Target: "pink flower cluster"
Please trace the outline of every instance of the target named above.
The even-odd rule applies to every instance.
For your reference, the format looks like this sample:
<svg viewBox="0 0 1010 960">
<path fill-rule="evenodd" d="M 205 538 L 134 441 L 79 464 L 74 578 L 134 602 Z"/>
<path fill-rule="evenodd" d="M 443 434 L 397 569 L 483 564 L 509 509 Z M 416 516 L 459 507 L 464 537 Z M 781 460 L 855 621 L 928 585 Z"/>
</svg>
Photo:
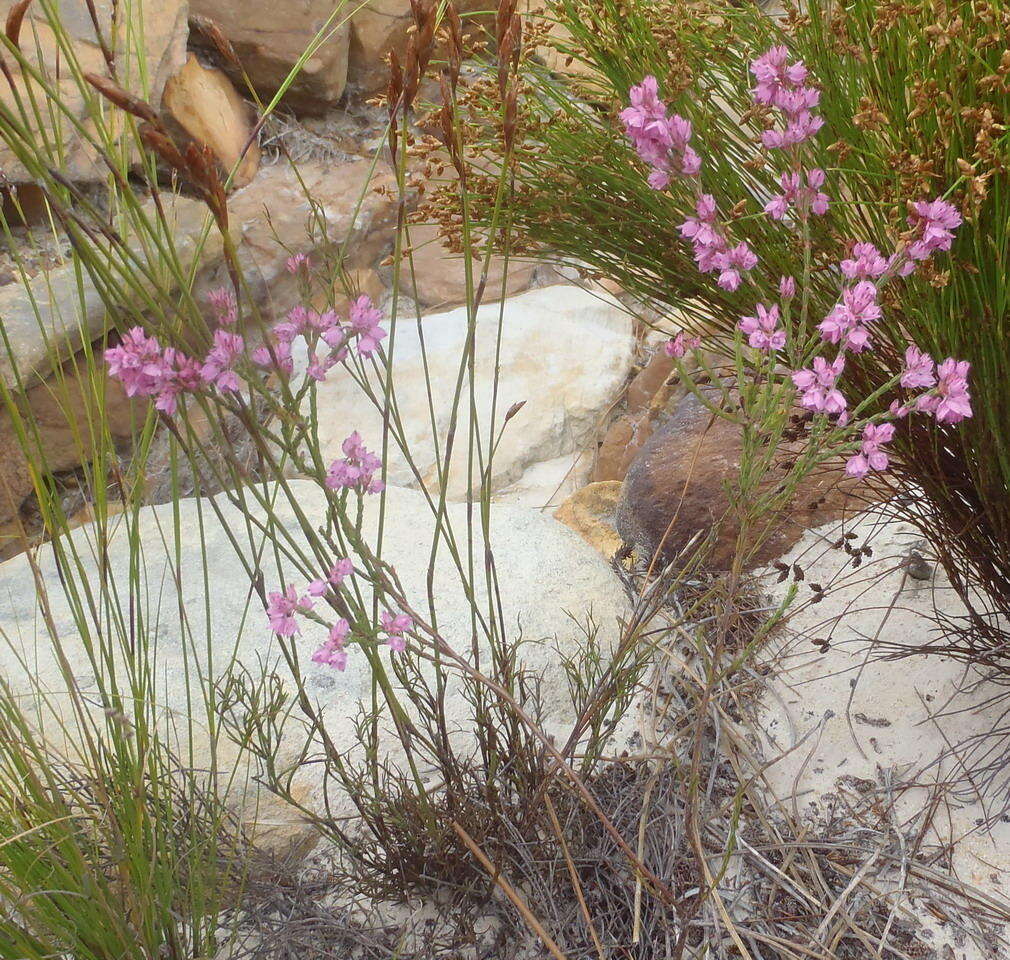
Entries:
<svg viewBox="0 0 1010 960">
<path fill-rule="evenodd" d="M 919 201 L 912 204 L 912 211 L 907 219 L 910 227 L 915 231 L 915 238 L 908 244 L 907 255 L 910 261 L 921 261 L 927 259 L 933 252 L 950 250 L 953 239 L 953 233 L 962 223 L 962 216 L 953 206 L 940 198 L 931 202 Z"/>
<path fill-rule="evenodd" d="M 268 599 L 267 614 L 270 626 L 273 632 L 283 637 L 290 637 L 298 633 L 298 627 L 296 615 L 311 610 L 314 604 L 312 598 L 306 594 L 299 594 L 295 586 L 291 585 L 283 592 L 270 592 Z"/>
<path fill-rule="evenodd" d="M 842 273 L 847 279 L 867 280 L 880 278 L 890 267 L 891 263 L 881 255 L 876 246 L 871 243 L 864 242 L 853 244 L 851 257 L 842 261 L 840 265 Z"/>
<path fill-rule="evenodd" d="M 834 306 L 818 327 L 824 340 L 833 344 L 839 344 L 842 350 L 850 350 L 857 353 L 869 347 L 871 338 L 868 325 L 882 317 L 882 310 L 877 301 L 877 287 L 870 281 L 860 281 L 852 287 L 842 289 L 842 301 Z"/>
<path fill-rule="evenodd" d="M 341 618 L 330 628 L 328 638 L 321 647 L 316 650 L 311 657 L 312 661 L 320 665 L 329 666 L 341 672 L 345 670 L 348 662 L 348 655 L 344 647 L 346 640 L 350 633 L 350 625 L 346 619 Z"/>
<path fill-rule="evenodd" d="M 816 327 L 822 341 L 838 348 L 833 360 L 814 355 L 810 366 L 789 373 L 803 409 L 834 418 L 839 428 L 850 424 L 849 404 L 839 385 L 848 354 L 873 349 L 872 327 L 884 315 L 878 299 L 880 286 L 895 276 L 906 276 L 934 252 L 949 250 L 962 217 L 952 205 L 939 198 L 910 204 L 906 244 L 888 259 L 871 243 L 853 243 L 850 256 L 839 263 L 843 282 L 840 299 Z M 808 72 L 803 62 L 791 63 L 786 47 L 777 45 L 753 61 L 750 68 L 758 83 L 752 92 L 756 103 L 778 110 L 784 121 L 782 128 L 765 130 L 761 139 L 766 148 L 790 150 L 792 169 L 780 175 L 781 192 L 766 203 L 763 211 L 779 222 L 793 210 L 801 221 L 828 211 L 830 199 L 822 189 L 827 179 L 822 168 L 801 169 L 798 147 L 819 132 L 824 121 L 813 112 L 819 103 L 819 90 L 807 84 Z M 700 173 L 701 162 L 689 145 L 690 125 L 677 116 L 669 117 L 667 107 L 659 100 L 656 79 L 651 76 L 632 90 L 632 105 L 621 114 L 627 134 L 641 157 L 653 168 L 650 184 L 661 189 L 669 183 L 671 172 L 694 177 Z M 896 380 L 904 390 L 924 391 L 907 402 L 893 402 L 890 417 L 901 418 L 914 411 L 930 414 L 939 422 L 953 424 L 972 416 L 968 363 L 951 358 L 938 362 L 912 344 L 906 352 L 904 370 Z M 719 272 L 718 284 L 729 291 L 738 289 L 745 273 L 757 266 L 758 258 L 745 242 L 731 246 L 718 222 L 717 201 L 695 181 L 695 214 L 678 227 L 682 236 L 693 244 L 695 261 L 701 272 Z M 855 478 L 886 469 L 890 461 L 884 447 L 894 438 L 895 426 L 876 417 L 849 426 L 850 436 L 862 427 L 858 451 L 847 459 L 847 472 Z M 751 348 L 770 353 L 783 350 L 789 343 L 779 304 L 757 303 L 754 314 L 742 317 L 738 326 Z M 667 355 L 678 359 L 699 343 L 681 333 L 664 345 Z M 784 275 L 779 282 L 779 294 L 784 305 L 796 295 L 796 279 Z M 798 345 L 806 356 L 807 344 Z"/>
<path fill-rule="evenodd" d="M 819 105 L 820 92 L 815 88 L 805 85 L 808 72 L 802 61 L 790 64 L 787 47 L 781 45 L 773 47 L 760 57 L 753 61 L 750 68 L 757 81 L 757 85 L 752 92 L 757 103 L 774 107 L 782 113 L 785 123 L 784 130 L 769 129 L 763 132 L 762 141 L 766 148 L 785 148 L 797 145 L 813 137 L 823 125 L 823 119 L 811 112 Z"/>
<path fill-rule="evenodd" d="M 910 404 L 899 404 L 896 400 L 891 409 L 892 416 L 903 417 L 912 411 L 930 413 L 938 422 L 954 424 L 972 416 L 971 398 L 968 383 L 970 364 L 966 361 L 958 361 L 953 358 L 948 358 L 937 364 L 930 355 L 920 350 L 915 344 L 911 344 L 905 352 L 905 367 L 900 379 L 901 386 L 907 389 L 925 388 L 927 392 L 919 396 Z"/>
<path fill-rule="evenodd" d="M 846 461 L 846 474 L 858 478 L 864 478 L 869 472 L 886 470 L 889 464 L 889 456 L 880 448 L 885 444 L 889 443 L 893 438 L 895 430 L 894 424 L 890 423 L 874 424 L 870 423 L 864 428 L 859 452 Z"/>
<path fill-rule="evenodd" d="M 763 351 L 776 351 L 782 349 L 786 343 L 786 334 L 784 329 L 779 326 L 779 308 L 776 304 L 769 307 L 759 303 L 756 307 L 756 316 L 746 316 L 742 318 L 739 325 L 742 332 L 748 336 L 748 342 L 751 347 Z"/>
<path fill-rule="evenodd" d="M 402 613 L 394 615 L 389 611 L 384 611 L 380 616 L 381 625 L 387 636 L 387 643 L 394 652 L 403 652 L 406 647 L 405 633 L 414 627 L 412 617 Z"/>
<path fill-rule="evenodd" d="M 844 416 L 847 406 L 847 400 L 835 384 L 845 368 L 845 355 L 840 353 L 832 363 L 819 356 L 814 358 L 812 367 L 792 372 L 791 379 L 800 392 L 800 405 L 814 412 L 837 416 Z"/>
<path fill-rule="evenodd" d="M 382 315 L 369 298 L 363 295 L 351 305 L 347 322 L 343 324 L 334 310 L 319 313 L 302 305 L 295 306 L 285 318 L 274 325 L 268 343 L 252 352 L 253 363 L 265 368 L 275 368 L 288 377 L 293 371 L 292 343 L 301 335 L 309 345 L 308 376 L 321 382 L 333 366 L 347 358 L 349 345 L 353 342 L 360 357 L 371 357 L 387 334 L 381 325 Z M 320 357 L 321 344 L 326 348 Z"/>
<path fill-rule="evenodd" d="M 676 359 L 680 359 L 684 357 L 688 350 L 697 349 L 701 344 L 700 338 L 687 336 L 683 331 L 677 333 L 675 337 L 666 342 L 663 349 L 667 356 Z"/>
<path fill-rule="evenodd" d="M 352 561 L 345 557 L 335 563 L 326 577 L 311 581 L 304 593 L 300 593 L 294 585 L 289 585 L 285 591 L 269 593 L 266 613 L 271 630 L 282 637 L 292 637 L 299 632 L 297 617 L 313 610 L 314 600 L 340 588 L 344 581 L 354 570 Z M 339 618 L 329 629 L 327 639 L 311 656 L 312 662 L 342 671 L 346 669 L 348 658 L 345 645 L 352 629 L 346 618 Z M 410 616 L 383 611 L 380 618 L 382 631 L 386 635 L 388 644 L 394 652 L 402 652 L 406 646 L 405 634 L 415 626 Z"/>
<path fill-rule="evenodd" d="M 380 493 L 386 485 L 374 475 L 382 469 L 382 460 L 366 449 L 359 434 L 356 430 L 342 443 L 342 450 L 346 459 L 333 461 L 329 469 L 325 483 L 331 489 L 346 489 L 355 488 L 364 493 Z"/>
<path fill-rule="evenodd" d="M 127 396 L 154 397 L 156 409 L 170 416 L 177 412 L 179 395 L 215 386 L 221 392 L 239 389 L 239 383 L 233 367 L 244 348 L 242 337 L 217 330 L 214 346 L 203 363 L 172 347 L 162 347 L 157 338 L 145 334 L 144 329 L 138 326 L 126 332 L 118 346 L 107 349 L 104 355 L 110 374 L 123 384 Z"/>
<path fill-rule="evenodd" d="M 824 171 L 819 168 L 813 168 L 804 174 L 800 172 L 786 172 L 781 175 L 780 182 L 783 193 L 775 196 L 765 205 L 764 210 L 772 219 L 783 220 L 791 207 L 796 207 L 803 213 L 809 212 L 818 215 L 826 214 L 829 206 L 829 197 L 820 190 L 826 179 Z"/>
<path fill-rule="evenodd" d="M 658 83 L 655 77 L 650 75 L 640 84 L 631 88 L 630 95 L 631 105 L 620 113 L 627 134 L 640 158 L 652 168 L 648 180 L 653 189 L 665 189 L 673 174 L 692 177 L 700 173 L 700 158 L 690 145 L 692 130 L 690 122 L 676 114 L 668 117 L 666 105 L 658 98 Z"/>
<path fill-rule="evenodd" d="M 723 288 L 733 292 L 738 289 L 742 281 L 742 273 L 754 269 L 759 259 L 745 242 L 730 247 L 717 225 L 717 208 L 714 198 L 708 194 L 699 194 L 696 201 L 696 216 L 688 219 L 678 227 L 681 235 L 692 241 L 695 261 L 701 273 L 719 272 L 717 283 Z"/>
</svg>

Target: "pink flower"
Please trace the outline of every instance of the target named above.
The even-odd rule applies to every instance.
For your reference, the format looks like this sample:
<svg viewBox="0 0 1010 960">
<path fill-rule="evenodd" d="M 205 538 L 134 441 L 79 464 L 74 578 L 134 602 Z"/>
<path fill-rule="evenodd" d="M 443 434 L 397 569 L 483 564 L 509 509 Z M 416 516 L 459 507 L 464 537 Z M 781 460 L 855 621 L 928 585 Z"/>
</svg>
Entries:
<svg viewBox="0 0 1010 960">
<path fill-rule="evenodd" d="M 757 80 L 757 86 L 753 91 L 754 98 L 757 102 L 770 105 L 777 105 L 783 94 L 794 89 L 804 83 L 807 77 L 807 69 L 801 60 L 793 64 L 788 63 L 789 52 L 785 46 L 779 45 L 771 48 L 751 63 L 750 70 Z"/>
<path fill-rule="evenodd" d="M 859 478 L 865 477 L 870 471 L 882 471 L 888 468 L 889 462 L 888 454 L 879 448 L 892 440 L 895 430 L 894 424 L 885 423 L 880 425 L 868 424 L 864 429 L 860 452 L 847 460 L 846 465 L 846 473 L 851 476 Z"/>
<path fill-rule="evenodd" d="M 689 349 L 695 349 L 700 346 L 700 338 L 694 337 L 687 337 L 685 333 L 681 331 L 673 338 L 664 344 L 664 352 L 670 357 L 677 359 L 683 358 Z"/>
<path fill-rule="evenodd" d="M 802 61 L 792 64 L 788 64 L 788 50 L 783 46 L 776 46 L 751 63 L 751 71 L 759 82 L 753 91 L 755 102 L 777 108 L 784 116 L 786 123 L 785 130 L 765 130 L 762 135 L 762 142 L 768 148 L 785 148 L 799 144 L 815 135 L 823 124 L 823 120 L 811 112 L 819 105 L 819 90 L 803 85 L 808 73 Z M 781 209 L 781 205 L 776 205 L 775 212 Z"/>
<path fill-rule="evenodd" d="M 271 629 L 280 636 L 289 637 L 298 632 L 295 615 L 299 612 L 311 609 L 313 601 L 307 596 L 299 596 L 295 587 L 291 585 L 283 593 L 275 592 L 269 594 L 268 600 L 267 613 Z"/>
<path fill-rule="evenodd" d="M 765 205 L 764 210 L 772 219 L 779 220 L 783 219 L 791 206 L 795 206 L 802 211 L 808 210 L 817 215 L 822 215 L 828 211 L 829 197 L 819 189 L 825 182 L 825 172 L 819 168 L 813 168 L 805 174 L 806 182 L 804 186 L 802 174 L 797 172 L 783 173 L 780 178 L 780 184 L 784 192 L 774 197 Z"/>
<path fill-rule="evenodd" d="M 938 381 L 934 391 L 919 398 L 916 402 L 916 410 L 932 413 L 938 422 L 954 424 L 973 416 L 968 381 L 970 366 L 969 361 L 958 361 L 953 358 L 946 358 L 936 369 Z"/>
<path fill-rule="evenodd" d="M 237 304 L 233 292 L 225 287 L 221 287 L 210 291 L 207 296 L 209 302 L 220 324 L 229 326 L 234 324 L 237 319 Z"/>
<path fill-rule="evenodd" d="M 717 211 L 716 202 L 710 194 L 701 194 L 696 201 L 696 217 L 687 219 L 679 228 L 681 235 L 697 244 L 712 245 L 720 242 L 721 238 L 715 226 Z"/>
<path fill-rule="evenodd" d="M 388 638 L 388 644 L 394 652 L 403 652 L 406 647 L 406 641 L 403 634 L 413 628 L 413 622 L 411 617 L 403 613 L 395 615 L 388 611 L 384 611 L 380 616 L 380 620 L 383 629 L 386 633 Z"/>
<path fill-rule="evenodd" d="M 233 369 L 236 361 L 244 352 L 244 341 L 242 336 L 220 329 L 214 332 L 213 346 L 206 357 L 200 371 L 202 381 L 207 385 L 214 385 L 222 392 L 235 391 L 239 390 L 239 380 Z"/>
<path fill-rule="evenodd" d="M 882 311 L 876 300 L 877 290 L 874 284 L 868 281 L 860 281 L 856 286 L 842 290 L 842 302 L 835 306 L 818 327 L 824 340 L 840 345 L 844 348 L 858 353 L 870 345 L 870 335 L 866 325 L 880 318 Z"/>
<path fill-rule="evenodd" d="M 156 338 L 147 336 L 138 325 L 123 335 L 120 345 L 105 351 L 105 358 L 111 375 L 123 384 L 127 396 L 139 396 L 154 397 L 156 409 L 170 416 L 176 412 L 178 397 L 184 393 L 197 391 L 202 385 L 199 363 L 177 349 L 170 347 L 162 348 Z"/>
<path fill-rule="evenodd" d="M 849 279 L 877 279 L 886 272 L 889 267 L 888 261 L 882 256 L 874 245 L 870 243 L 856 243 L 852 249 L 852 258 L 841 261 L 841 268 L 843 275 Z"/>
<path fill-rule="evenodd" d="M 796 290 L 796 284 L 795 279 L 791 276 L 784 276 L 780 278 L 779 287 L 780 296 L 784 300 L 790 300 L 795 296 Z"/>
<path fill-rule="evenodd" d="M 651 167 L 649 182 L 654 189 L 664 189 L 668 184 L 672 173 L 692 177 L 700 172 L 700 159 L 689 143 L 692 134 L 691 123 L 678 115 L 667 116 L 667 106 L 658 98 L 658 83 L 655 77 L 647 76 L 642 83 L 631 88 L 630 95 L 631 105 L 620 113 L 620 117 L 624 124 L 626 134 L 641 159 Z"/>
<path fill-rule="evenodd" d="M 357 349 L 362 356 L 369 356 L 377 349 L 379 344 L 387 335 L 386 331 L 379 325 L 383 315 L 374 305 L 368 296 L 362 295 L 351 305 L 349 321 L 350 328 L 354 333 L 358 334 Z"/>
<path fill-rule="evenodd" d="M 937 197 L 933 202 L 919 201 L 912 205 L 912 211 L 908 217 L 908 224 L 917 231 L 917 238 L 910 243 L 907 250 L 908 257 L 914 261 L 924 260 L 937 250 L 945 251 L 950 249 L 953 239 L 953 232 L 962 224 L 962 217 L 954 206 Z"/>
<path fill-rule="evenodd" d="M 385 487 L 384 483 L 373 475 L 383 468 L 381 460 L 365 448 L 356 430 L 341 444 L 346 459 L 333 462 L 328 472 L 325 483 L 330 489 L 355 488 L 367 493 L 380 493 Z"/>
<path fill-rule="evenodd" d="M 748 335 L 748 342 L 751 347 L 764 351 L 774 351 L 782 349 L 785 345 L 786 339 L 785 331 L 779 325 L 779 309 L 777 305 L 766 307 L 759 303 L 756 307 L 757 316 L 746 316 L 741 319 L 739 326 L 742 332 Z"/>
<path fill-rule="evenodd" d="M 343 672 L 346 668 L 348 658 L 344 646 L 346 639 L 350 632 L 350 625 L 346 619 L 341 618 L 330 629 L 328 639 L 311 657 L 312 661 L 321 665 L 329 666 Z"/>
<path fill-rule="evenodd" d="M 325 579 L 316 579 L 309 584 L 308 593 L 317 597 L 325 595 L 331 588 L 338 588 L 349 575 L 353 574 L 353 564 L 350 559 L 346 558 L 340 560 L 333 566 Z"/>
<path fill-rule="evenodd" d="M 266 368 L 275 368 L 281 373 L 287 376 L 292 374 L 294 366 L 291 343 L 282 341 L 274 343 L 269 346 L 262 346 L 251 352 L 251 359 L 256 365 Z"/>
<path fill-rule="evenodd" d="M 745 242 L 741 242 L 734 247 L 718 255 L 715 260 L 715 267 L 721 271 L 717 282 L 721 288 L 731 291 L 737 290 L 742 281 L 741 271 L 749 271 L 759 262 L 757 257 Z"/>
<path fill-rule="evenodd" d="M 309 256 L 305 253 L 299 253 L 290 257 L 286 262 L 286 268 L 289 273 L 296 274 L 300 269 L 309 267 L 310 263 Z"/>
<path fill-rule="evenodd" d="M 920 388 L 931 388 L 936 384 L 935 363 L 931 356 L 921 351 L 915 344 L 911 344 L 905 351 L 905 367 L 900 380 L 901 386 L 909 389 Z"/>
<path fill-rule="evenodd" d="M 792 380 L 801 393 L 800 404 L 807 409 L 832 415 L 842 415 L 846 409 L 847 402 L 844 396 L 836 387 L 836 381 L 844 369 L 845 359 L 843 354 L 839 354 L 830 365 L 823 357 L 814 357 L 812 369 L 802 369 L 791 374 Z"/>
</svg>

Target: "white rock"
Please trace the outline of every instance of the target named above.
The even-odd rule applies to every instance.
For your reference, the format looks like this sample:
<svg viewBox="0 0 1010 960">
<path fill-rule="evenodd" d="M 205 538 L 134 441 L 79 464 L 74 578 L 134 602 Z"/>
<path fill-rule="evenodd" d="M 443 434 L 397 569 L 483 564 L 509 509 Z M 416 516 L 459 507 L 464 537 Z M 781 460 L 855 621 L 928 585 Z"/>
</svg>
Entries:
<svg viewBox="0 0 1010 960">
<path fill-rule="evenodd" d="M 631 318 L 619 305 L 573 286 L 560 285 L 534 290 L 501 303 L 484 304 L 477 313 L 474 402 L 486 457 L 488 435 L 500 433 L 504 416 L 514 403 L 526 403 L 505 427 L 494 456 L 491 474 L 491 490 L 498 490 L 519 479 L 527 467 L 580 450 L 596 429 L 627 378 L 635 352 Z M 433 491 L 437 484 L 436 458 L 422 351 L 416 320 L 404 315 L 397 320 L 393 348 L 393 388 L 406 439 L 423 483 Z M 444 453 L 452 418 L 452 400 L 468 330 L 466 307 L 446 313 L 424 317 L 421 323 L 438 447 Z M 325 461 L 341 456 L 340 444 L 356 428 L 370 449 L 382 449 L 383 418 L 350 377 L 335 370 L 318 389 L 318 441 Z M 467 476 L 470 391 L 464 385 L 447 492 L 450 499 L 465 500 L 468 489 L 479 490 L 479 470 L 472 485 Z M 391 437 L 388 480 L 396 485 L 417 486 L 417 479 Z M 502 323 L 496 402 L 493 389 L 499 317 Z M 373 388 L 380 397 L 383 383 L 375 382 Z M 492 405 L 495 419 L 491 430 Z"/>
<path fill-rule="evenodd" d="M 550 460 L 533 464 L 516 481 L 494 495 L 495 503 L 509 503 L 552 512 L 572 494 L 588 483 L 593 464 L 592 454 L 585 449 Z"/>
<path fill-rule="evenodd" d="M 192 745 L 196 766 L 209 768 L 212 762 L 197 672 L 217 681 L 243 667 L 257 678 L 273 669 L 288 684 L 291 675 L 228 535 L 237 536 L 245 557 L 255 555 L 246 532 L 246 516 L 261 518 L 264 512 L 251 503 L 245 514 L 221 495 L 216 500 L 224 519 L 218 519 L 209 500 L 190 499 L 179 502 L 178 542 L 172 504 L 141 509 L 135 533 L 143 549 L 142 571 L 133 602 L 157 640 L 154 670 L 166 730 L 175 730 L 181 756 L 188 756 L 187 717 L 199 733 Z M 575 655 L 586 638 L 571 616 L 584 622 L 591 608 L 601 643 L 609 646 L 618 636 L 618 619 L 627 615 L 623 588 L 603 559 L 568 528 L 534 510 L 496 505 L 490 516 L 490 540 L 500 578 L 501 600 L 507 643 L 525 642 L 517 659 L 539 679 L 549 729 L 563 731 L 574 713 L 557 649 Z M 36 686 L 51 695 L 47 712 L 67 712 L 66 686 L 41 617 L 30 564 L 24 555 L 0 565 L 0 641 L 0 672 L 32 710 Z M 361 707 L 370 703 L 373 681 L 362 650 L 351 647 L 350 665 L 344 674 L 311 663 L 309 657 L 324 638 L 325 628 L 308 623 L 295 643 L 309 696 L 321 705 L 330 735 L 341 751 L 358 748 L 353 720 Z M 430 618 L 427 578 L 434 520 L 423 494 L 391 487 L 386 498 L 382 557 L 394 566 L 415 609 Z M 471 656 L 471 612 L 456 567 L 443 543 L 435 560 L 432 587 L 440 633 L 455 650 Z M 37 556 L 56 630 L 81 688 L 94 692 L 99 688 L 59 578 L 51 546 L 41 546 Z M 253 766 L 236 792 L 244 814 L 271 843 L 303 842 L 310 834 L 294 814 L 252 783 Z M 127 605 L 130 552 L 126 516 L 111 521 L 106 576 Z M 86 581 L 97 594 L 100 585 L 96 528 L 89 524 L 71 534 L 83 566 L 76 582 Z M 325 495 L 310 481 L 291 481 L 292 497 L 311 525 L 324 525 L 327 514 Z M 451 682 L 447 699 L 448 721 L 463 749 L 472 744 L 470 705 Z M 277 519 L 297 544 L 305 543 L 292 506 L 281 496 L 276 507 Z M 484 613 L 491 607 L 483 574 L 483 541 L 476 536 L 476 604 Z M 319 764 L 306 767 L 297 782 L 298 795 L 310 799 L 318 794 L 322 778 Z M 466 505 L 454 503 L 446 516 L 466 552 Z M 270 550 L 264 552 L 261 568 L 267 590 L 278 589 L 281 579 Z M 375 529 L 380 500 L 370 497 L 362 522 L 366 536 Z M 298 739 L 293 733 L 278 754 L 281 765 L 291 759 Z M 394 766 L 402 755 L 391 733 L 386 739 L 387 757 Z M 235 752 L 225 746 L 217 758 L 224 770 L 236 762 Z M 107 623 L 102 624 L 121 662 L 125 649 Z M 198 527 L 202 523 L 210 612 L 206 617 L 207 590 Z M 301 586 L 307 581 L 285 562 L 286 579 Z M 479 636 L 483 668 L 489 668 L 489 643 Z M 338 811 L 351 813 L 349 801 L 336 801 Z M 184 609 L 188 632 L 181 627 L 180 606 Z"/>
<path fill-rule="evenodd" d="M 828 590 L 825 600 L 794 613 L 782 648 L 767 652 L 774 671 L 757 727 L 767 735 L 769 759 L 807 739 L 768 769 L 766 775 L 776 794 L 803 814 L 823 818 L 843 777 L 878 781 L 878 771 L 893 771 L 894 783 L 928 783 L 964 777 L 964 771 L 950 753 L 953 747 L 970 766 L 966 748 L 973 739 L 999 728 L 1004 708 L 997 689 L 983 682 L 969 693 L 964 665 L 948 657 L 915 655 L 901 660 L 882 660 L 875 641 L 921 646 L 939 636 L 932 610 L 956 618 L 965 612 L 939 568 L 929 582 L 906 577 L 903 562 L 922 536 L 910 525 L 888 519 L 879 511 L 871 511 L 845 523 L 844 530 L 858 534 L 852 545 L 871 544 L 874 556 L 854 570 L 849 557 L 829 545 L 841 535 L 837 524 L 811 530 L 782 561 L 804 567 L 806 583 L 822 583 Z M 1010 887 L 1010 825 L 999 821 L 991 831 L 977 827 L 977 818 L 989 819 L 978 802 L 943 802 L 943 815 L 935 817 L 925 842 L 953 843 L 953 869 L 960 879 L 1005 898 Z M 924 789 L 909 789 L 896 798 L 897 823 L 921 811 L 930 799 Z M 1006 773 L 1001 786 L 987 798 L 987 806 L 998 811 L 1005 801 Z M 830 637 L 830 648 L 821 655 L 809 640 Z M 787 585 L 775 585 L 770 577 L 768 592 L 780 600 Z M 800 599 L 809 599 L 810 591 L 801 583 Z M 1004 749 L 989 738 L 984 746 Z"/>
</svg>

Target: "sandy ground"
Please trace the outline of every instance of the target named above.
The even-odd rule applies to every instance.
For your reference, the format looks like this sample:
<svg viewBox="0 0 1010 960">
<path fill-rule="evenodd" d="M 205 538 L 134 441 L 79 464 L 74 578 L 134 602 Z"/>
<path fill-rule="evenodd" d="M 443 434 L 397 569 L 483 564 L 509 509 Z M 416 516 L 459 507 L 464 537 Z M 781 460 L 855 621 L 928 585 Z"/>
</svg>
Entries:
<svg viewBox="0 0 1010 960">
<path fill-rule="evenodd" d="M 803 818 L 822 824 L 839 815 L 851 796 L 874 793 L 893 824 L 906 829 L 924 845 L 949 845 L 949 858 L 940 853 L 937 861 L 962 881 L 1001 899 L 1010 899 L 1010 816 L 1006 816 L 1010 764 L 999 755 L 1010 748 L 1005 715 L 1010 709 L 1010 692 L 969 672 L 954 659 L 935 655 L 881 660 L 879 641 L 920 647 L 938 636 L 933 609 L 954 617 L 964 612 L 942 572 L 912 553 L 926 550 L 913 527 L 872 511 L 844 524 L 813 529 L 782 561 L 802 568 L 793 617 L 770 656 L 777 662 L 757 723 L 766 738 L 766 756 L 790 751 L 767 771 L 772 788 Z M 856 535 L 847 541 L 852 551 L 868 545 L 873 553 L 854 568 L 852 555 L 834 546 L 843 532 Z M 793 579 L 777 585 L 777 571 L 769 573 L 774 598 L 784 597 Z M 951 958 L 986 956 L 956 942 Z M 811 605 L 812 583 L 825 587 L 825 599 Z M 986 775 L 978 773 L 984 759 L 992 767 Z"/>
</svg>

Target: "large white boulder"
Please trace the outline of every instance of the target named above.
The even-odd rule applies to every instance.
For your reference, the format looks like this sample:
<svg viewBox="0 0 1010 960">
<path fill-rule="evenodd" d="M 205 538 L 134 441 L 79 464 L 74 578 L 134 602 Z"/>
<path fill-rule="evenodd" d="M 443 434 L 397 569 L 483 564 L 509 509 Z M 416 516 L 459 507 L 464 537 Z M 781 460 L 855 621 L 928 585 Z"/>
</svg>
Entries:
<svg viewBox="0 0 1010 960">
<path fill-rule="evenodd" d="M 486 455 L 493 409 L 495 438 L 500 433 L 506 412 L 517 402 L 526 404 L 505 426 L 493 458 L 491 486 L 495 492 L 519 480 L 527 468 L 581 450 L 623 388 L 634 358 L 632 319 L 620 305 L 574 286 L 557 285 L 534 290 L 500 303 L 486 303 L 476 312 L 473 401 Z M 435 441 L 444 454 L 452 421 L 453 397 L 470 324 L 466 307 L 422 318 L 420 325 L 410 315 L 398 318 L 392 340 L 393 389 L 406 440 L 423 482 L 430 491 L 437 488 Z M 318 440 L 324 460 L 339 458 L 341 442 L 357 428 L 370 449 L 381 450 L 384 416 L 365 397 L 352 378 L 335 369 L 318 388 Z M 458 501 L 480 485 L 467 482 L 470 387 L 466 379 L 460 401 L 447 495 Z M 392 439 L 388 459 L 389 483 L 416 487 L 417 479 Z M 375 377 L 374 390 L 381 398 L 384 384 Z M 430 408 L 424 360 L 432 392 Z"/>
<path fill-rule="evenodd" d="M 265 515 L 245 490 L 249 505 L 241 510 L 225 498 L 182 500 L 176 518 L 172 504 L 143 508 L 136 523 L 123 516 L 113 519 L 103 562 L 95 524 L 79 528 L 71 535 L 81 566 L 72 578 L 79 592 L 85 583 L 101 608 L 101 582 L 118 594 L 123 611 L 130 610 L 131 536 L 141 547 L 132 602 L 136 620 L 147 624 L 135 643 L 148 639 L 164 730 L 178 740 L 179 754 L 206 770 L 214 763 L 201 687 L 245 670 L 257 678 L 274 670 L 290 689 L 291 675 L 230 537 L 236 537 L 244 557 L 261 556 L 260 568 L 267 590 L 277 589 L 282 579 L 270 548 L 260 551 L 261 534 L 249 540 L 247 521 L 255 523 Z M 568 528 L 532 509 L 502 505 L 491 510 L 490 543 L 499 577 L 501 612 L 508 646 L 520 644 L 517 660 L 538 678 L 549 727 L 562 735 L 575 714 L 559 652 L 576 656 L 587 638 L 575 620 L 585 621 L 590 612 L 599 629 L 598 642 L 609 648 L 618 635 L 618 620 L 627 614 L 624 588 L 603 559 Z M 30 559 L 23 555 L 0 565 L 0 671 L 29 711 L 40 712 L 50 731 L 53 712 L 69 717 L 66 684 L 43 620 Z M 341 751 L 359 748 L 353 718 L 372 701 L 372 676 L 362 650 L 352 647 L 346 673 L 313 664 L 309 658 L 324 638 L 325 629 L 308 622 L 294 642 L 308 695 L 322 710 L 330 737 Z M 430 618 L 427 575 L 435 520 L 422 493 L 392 488 L 386 498 L 381 557 L 394 567 L 415 610 Z M 256 765 L 224 744 L 215 759 L 225 771 L 240 763 L 238 798 L 246 818 L 274 843 L 305 840 L 307 834 L 298 817 L 255 784 Z M 97 692 L 96 666 L 86 652 L 50 545 L 38 549 L 37 561 L 60 644 L 82 692 Z M 471 608 L 454 562 L 443 543 L 435 557 L 431 586 L 440 634 L 460 653 L 471 657 Z M 325 526 L 328 510 L 324 494 L 313 482 L 291 481 L 292 499 L 312 527 Z M 471 706 L 453 682 L 447 697 L 447 720 L 463 750 L 470 744 Z M 279 541 L 306 542 L 292 503 L 279 494 L 275 508 Z M 484 576 L 484 542 L 478 533 L 475 546 L 475 603 L 485 617 L 492 606 Z M 308 765 L 297 778 L 297 794 L 310 802 L 321 792 L 321 765 Z M 453 504 L 446 514 L 466 558 L 466 505 Z M 379 498 L 368 499 L 361 527 L 372 544 L 379 510 Z M 126 659 L 125 647 L 103 613 L 101 629 L 120 664 Z M 292 760 L 300 741 L 294 729 L 278 748 L 279 764 Z M 395 766 L 403 755 L 391 733 L 384 740 L 385 757 Z M 483 669 L 490 670 L 490 644 L 482 633 L 476 638 Z M 284 562 L 285 580 L 304 586 L 305 578 Z M 349 802 L 329 796 L 341 813 L 353 813 Z M 34 696 L 40 689 L 50 697 L 42 710 Z M 383 645 L 379 656 L 388 665 L 391 652 Z M 420 671 L 430 679 L 433 668 L 422 661 Z M 97 643 L 98 628 L 91 625 L 91 643 Z"/>
</svg>

